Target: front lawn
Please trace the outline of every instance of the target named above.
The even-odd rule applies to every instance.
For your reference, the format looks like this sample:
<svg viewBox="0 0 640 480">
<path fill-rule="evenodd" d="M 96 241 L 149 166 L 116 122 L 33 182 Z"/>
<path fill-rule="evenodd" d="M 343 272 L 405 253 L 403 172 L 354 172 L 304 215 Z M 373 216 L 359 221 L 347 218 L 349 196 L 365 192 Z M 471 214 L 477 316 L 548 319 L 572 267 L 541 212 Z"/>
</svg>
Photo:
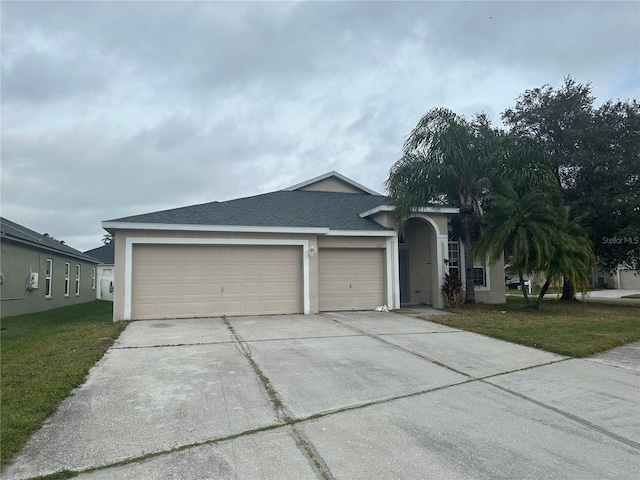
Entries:
<svg viewBox="0 0 640 480">
<path fill-rule="evenodd" d="M 524 310 L 523 299 L 509 297 L 506 304 L 498 305 L 471 305 L 449 310 L 453 315 L 423 316 L 424 319 L 500 339 L 572 357 L 582 357 L 640 340 L 640 305 L 611 304 L 592 302 L 563 302 L 555 300 L 544 300 L 539 311 Z"/>
<path fill-rule="evenodd" d="M 68 396 L 72 389 L 82 384 L 90 368 L 100 359 L 126 326 L 125 322 L 112 322 L 112 302 L 95 300 L 87 303 L 31 314 L 2 318 L 0 362 L 0 386 L 1 390 L 0 429 L 1 448 L 0 465 L 4 466 L 11 457 L 56 409 L 61 401 Z"/>
</svg>

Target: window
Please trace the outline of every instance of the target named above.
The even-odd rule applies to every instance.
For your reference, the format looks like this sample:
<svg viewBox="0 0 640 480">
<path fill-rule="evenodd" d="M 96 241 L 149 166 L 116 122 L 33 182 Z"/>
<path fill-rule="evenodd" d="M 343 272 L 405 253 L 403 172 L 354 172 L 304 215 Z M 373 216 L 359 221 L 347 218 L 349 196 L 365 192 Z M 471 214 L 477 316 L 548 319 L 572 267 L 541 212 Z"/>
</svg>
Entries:
<svg viewBox="0 0 640 480">
<path fill-rule="evenodd" d="M 473 280 L 475 286 L 483 287 L 487 287 L 486 274 L 486 267 L 485 262 L 478 260 L 474 260 L 473 265 Z"/>
<path fill-rule="evenodd" d="M 80 265 L 78 264 L 76 264 L 76 269 L 75 288 L 75 295 L 78 296 L 80 295 Z"/>
<path fill-rule="evenodd" d="M 52 297 L 52 281 L 53 263 L 53 259 L 47 259 L 46 273 L 45 278 L 45 297 L 49 298 Z"/>
<path fill-rule="evenodd" d="M 448 245 L 448 266 L 450 275 L 456 275 L 460 280 L 460 249 L 458 241 L 449 240 Z"/>
<path fill-rule="evenodd" d="M 64 293 L 67 298 L 70 294 L 70 263 L 66 261 L 65 265 L 65 269 L 64 288 Z"/>
<path fill-rule="evenodd" d="M 96 286 L 96 268 L 92 268 L 92 284 L 91 289 L 94 290 L 95 290 Z"/>
</svg>

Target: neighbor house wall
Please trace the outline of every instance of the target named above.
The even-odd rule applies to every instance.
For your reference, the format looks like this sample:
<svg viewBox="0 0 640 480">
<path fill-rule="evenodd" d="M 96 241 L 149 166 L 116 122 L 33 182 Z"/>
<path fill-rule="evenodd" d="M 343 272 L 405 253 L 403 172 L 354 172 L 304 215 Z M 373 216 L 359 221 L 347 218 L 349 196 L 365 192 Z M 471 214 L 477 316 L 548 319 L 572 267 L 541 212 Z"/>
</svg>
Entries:
<svg viewBox="0 0 640 480">
<path fill-rule="evenodd" d="M 97 264 L 62 254 L 3 239 L 1 243 L 0 263 L 2 270 L 3 279 L 0 288 L 0 316 L 4 317 L 47 310 L 54 308 L 86 302 L 96 299 L 94 276 L 97 269 Z M 51 277 L 51 297 L 46 297 L 46 281 L 47 259 L 53 259 L 53 266 Z M 27 289 L 27 280 L 31 272 L 38 273 L 38 289 Z M 80 265 L 80 295 L 75 295 L 75 279 L 76 265 Z M 66 262 L 70 263 L 69 286 L 69 295 L 65 295 L 65 280 Z"/>
</svg>

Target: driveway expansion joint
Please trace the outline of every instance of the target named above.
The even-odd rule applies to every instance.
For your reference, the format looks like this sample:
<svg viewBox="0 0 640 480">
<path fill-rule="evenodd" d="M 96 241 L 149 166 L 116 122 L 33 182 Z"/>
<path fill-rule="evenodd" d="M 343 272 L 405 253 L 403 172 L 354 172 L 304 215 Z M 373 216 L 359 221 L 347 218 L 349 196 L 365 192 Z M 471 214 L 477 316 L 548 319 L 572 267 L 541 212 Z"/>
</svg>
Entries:
<svg viewBox="0 0 640 480">
<path fill-rule="evenodd" d="M 247 359 L 259 380 L 275 410 L 278 417 L 285 423 L 290 425 L 290 430 L 295 443 L 304 455 L 311 467 L 319 478 L 323 480 L 333 480 L 334 478 L 331 474 L 328 466 L 310 440 L 299 431 L 295 426 L 294 418 L 284 405 L 269 379 L 264 373 L 255 360 L 252 355 L 248 343 L 238 334 L 225 316 L 222 319 L 234 338 L 237 346 L 240 351 Z"/>
<path fill-rule="evenodd" d="M 490 382 L 485 379 L 480 379 L 481 382 L 494 387 L 502 391 L 534 404 L 538 406 L 551 411 L 592 430 L 596 431 L 600 433 L 637 450 L 640 450 L 640 443 L 617 434 L 609 431 L 589 421 L 553 406 L 539 401 L 525 395 L 501 386 Z"/>
</svg>

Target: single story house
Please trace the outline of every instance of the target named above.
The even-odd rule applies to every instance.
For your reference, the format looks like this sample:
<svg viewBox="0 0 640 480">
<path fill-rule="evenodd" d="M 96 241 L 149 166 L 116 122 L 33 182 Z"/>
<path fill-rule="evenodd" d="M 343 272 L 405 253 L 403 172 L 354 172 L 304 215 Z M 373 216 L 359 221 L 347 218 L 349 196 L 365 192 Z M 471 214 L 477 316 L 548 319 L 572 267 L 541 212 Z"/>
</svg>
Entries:
<svg viewBox="0 0 640 480">
<path fill-rule="evenodd" d="M 369 310 L 384 305 L 393 310 L 404 304 L 427 304 L 440 309 L 443 305 L 441 290 L 446 268 L 464 272 L 463 244 L 450 236 L 450 218 L 459 212 L 456 208 L 439 206 L 416 208 L 399 235 L 392 207 L 384 196 L 336 172 L 331 172 L 279 191 L 222 202 L 213 202 L 104 221 L 102 226 L 115 237 L 115 277 L 114 320 L 175 318 L 232 315 L 312 313 L 345 310 Z M 491 266 L 478 262 L 473 266 L 477 300 L 486 303 L 505 302 L 503 261 Z"/>
<path fill-rule="evenodd" d="M 70 247 L 48 235 L 38 233 L 4 218 L 0 218 L 0 316 L 4 317 L 41 311 L 96 299 L 96 273 L 97 261 L 90 256 Z"/>
<path fill-rule="evenodd" d="M 115 254 L 114 243 L 110 242 L 100 247 L 98 247 L 84 252 L 99 261 L 97 268 L 97 279 L 96 298 L 102 300 L 113 301 L 113 297 L 114 287 L 113 283 L 114 279 L 114 258 Z"/>
</svg>

